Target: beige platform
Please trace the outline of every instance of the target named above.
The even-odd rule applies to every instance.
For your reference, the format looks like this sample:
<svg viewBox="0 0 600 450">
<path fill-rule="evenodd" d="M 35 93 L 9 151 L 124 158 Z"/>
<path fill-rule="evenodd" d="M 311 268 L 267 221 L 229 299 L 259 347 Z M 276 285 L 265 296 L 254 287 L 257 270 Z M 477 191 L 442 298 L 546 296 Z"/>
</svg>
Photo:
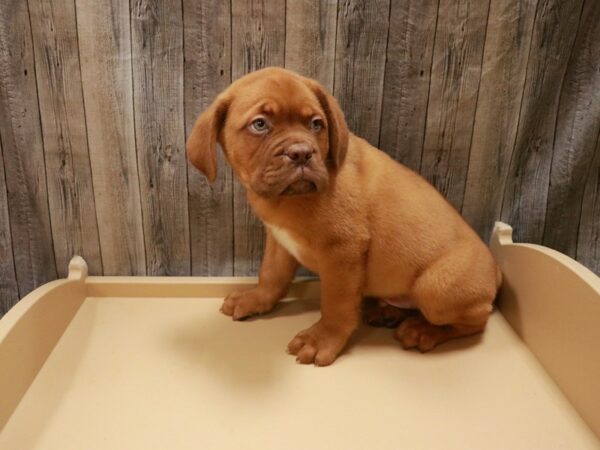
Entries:
<svg viewBox="0 0 600 450">
<path fill-rule="evenodd" d="M 223 296 L 232 289 L 249 287 L 256 279 L 198 278 L 89 277 L 83 259 L 73 258 L 68 279 L 46 284 L 22 300 L 0 322 L 0 450 L 42 449 L 73 450 L 114 449 L 600 449 L 600 303 L 600 279 L 569 258 L 539 246 L 512 243 L 508 226 L 498 223 L 491 246 L 507 278 L 501 300 L 501 312 L 494 312 L 484 336 L 453 341 L 428 354 L 402 351 L 387 330 L 362 328 L 349 348 L 332 367 L 299 366 L 284 350 L 289 339 L 318 318 L 318 282 L 297 281 L 288 300 L 270 315 L 240 323 L 217 313 Z"/>
</svg>

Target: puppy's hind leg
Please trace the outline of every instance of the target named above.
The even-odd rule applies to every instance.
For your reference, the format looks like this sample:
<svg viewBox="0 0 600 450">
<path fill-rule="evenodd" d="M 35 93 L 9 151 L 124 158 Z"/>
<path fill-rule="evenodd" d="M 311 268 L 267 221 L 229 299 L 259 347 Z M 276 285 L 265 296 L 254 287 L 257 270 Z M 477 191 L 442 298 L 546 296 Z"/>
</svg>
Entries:
<svg viewBox="0 0 600 450">
<path fill-rule="evenodd" d="M 496 267 L 491 255 L 483 247 L 483 251 L 467 246 L 461 247 L 440 258 L 415 281 L 411 294 L 422 315 L 406 319 L 396 330 L 395 336 L 404 348 L 416 348 L 423 352 L 428 351 L 447 340 L 482 332 L 487 322 L 497 290 Z"/>
<path fill-rule="evenodd" d="M 457 324 L 447 325 L 435 325 L 431 323 L 421 315 L 409 317 L 399 325 L 395 332 L 395 337 L 405 349 L 416 348 L 422 352 L 426 352 L 432 349 L 438 345 L 450 339 L 477 334 L 484 330 L 487 318 L 479 323 L 470 325 Z"/>
</svg>

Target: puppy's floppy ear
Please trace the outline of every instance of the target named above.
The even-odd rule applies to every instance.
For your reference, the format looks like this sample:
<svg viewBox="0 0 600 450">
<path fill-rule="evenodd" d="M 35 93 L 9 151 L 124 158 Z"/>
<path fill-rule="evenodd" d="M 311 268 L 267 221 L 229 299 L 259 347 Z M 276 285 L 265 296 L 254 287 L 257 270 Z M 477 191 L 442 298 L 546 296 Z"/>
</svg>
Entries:
<svg viewBox="0 0 600 450">
<path fill-rule="evenodd" d="M 186 144 L 186 149 L 189 161 L 197 168 L 206 175 L 211 184 L 215 181 L 217 173 L 216 146 L 217 140 L 225 120 L 229 103 L 223 96 L 219 96 L 198 118 L 195 123 Z"/>
<path fill-rule="evenodd" d="M 349 141 L 349 130 L 343 113 L 336 99 L 330 94 L 320 84 L 313 80 L 309 79 L 305 79 L 310 87 L 316 95 L 325 113 L 328 127 L 329 141 L 329 157 L 334 168 L 339 168 L 342 164 L 345 158 L 347 152 Z"/>
</svg>

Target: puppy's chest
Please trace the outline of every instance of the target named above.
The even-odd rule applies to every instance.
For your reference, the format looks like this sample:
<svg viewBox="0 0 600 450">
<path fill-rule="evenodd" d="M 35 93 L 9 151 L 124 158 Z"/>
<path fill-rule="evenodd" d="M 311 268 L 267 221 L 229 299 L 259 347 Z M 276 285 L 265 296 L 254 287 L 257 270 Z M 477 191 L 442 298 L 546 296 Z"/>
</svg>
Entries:
<svg viewBox="0 0 600 450">
<path fill-rule="evenodd" d="M 265 222 L 265 225 L 270 231 L 275 240 L 300 262 L 303 262 L 302 258 L 306 253 L 306 248 L 299 243 L 298 239 L 293 236 L 289 231 L 284 228 L 271 224 Z"/>
</svg>

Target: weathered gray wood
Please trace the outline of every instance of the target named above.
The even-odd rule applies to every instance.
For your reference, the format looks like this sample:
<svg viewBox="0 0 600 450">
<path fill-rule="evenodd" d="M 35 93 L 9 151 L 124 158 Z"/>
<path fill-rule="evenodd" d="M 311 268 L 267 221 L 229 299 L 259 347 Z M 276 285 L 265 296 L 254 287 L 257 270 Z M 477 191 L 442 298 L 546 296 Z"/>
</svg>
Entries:
<svg viewBox="0 0 600 450">
<path fill-rule="evenodd" d="M 216 2 L 208 0 L 183 0 L 185 65 L 184 92 L 186 135 L 189 135 L 197 117 L 201 111 L 208 107 L 219 92 L 227 87 L 231 81 L 231 14 L 229 2 Z M 192 275 L 228 276 L 233 275 L 233 187 L 232 172 L 220 149 L 217 153 L 217 180 L 211 187 L 204 176 L 193 166 L 188 165 L 188 206 L 189 212 L 192 270 Z"/>
<path fill-rule="evenodd" d="M 65 277 L 68 272 L 68 264 L 73 255 L 79 255 L 85 258 L 90 274 L 102 274 L 99 238 L 88 148 L 79 59 L 74 0 L 29 0 L 32 27 L 41 120 L 43 133 L 50 213 L 58 276 Z"/>
<path fill-rule="evenodd" d="M 424 145 L 420 171 L 459 211 L 462 206 L 469 160 L 469 155 L 478 93 L 489 4 L 489 0 L 440 0 L 436 32 Z"/>
<path fill-rule="evenodd" d="M 144 228 L 147 274 L 152 275 L 187 275 L 191 274 L 190 261 L 189 221 L 187 202 L 187 168 L 185 150 L 185 133 L 183 103 L 183 38 L 182 3 L 163 0 L 135 0 L 131 5 L 132 55 L 133 67 L 134 116 L 140 185 L 140 191 Z"/>
<path fill-rule="evenodd" d="M 600 2 L 590 1 L 585 3 L 578 32 L 568 65 L 559 102 L 553 151 L 545 221 L 543 244 L 560 251 L 572 257 L 576 257 L 578 231 L 586 179 L 596 148 L 596 141 L 600 128 Z"/>
<path fill-rule="evenodd" d="M 16 278 L 12 244 L 5 177 L 2 147 L 0 137 L 0 319 L 18 300 L 19 296 Z"/>
<path fill-rule="evenodd" d="M 373 145 L 379 146 L 379 137 L 387 42 L 389 26 L 390 0 L 340 0 L 338 8 L 334 92 L 345 115 L 350 128 L 357 135 L 367 140 Z"/>
<path fill-rule="evenodd" d="M 555 0 L 540 0 L 536 13 L 522 104 L 517 135 L 505 188 L 501 219 L 515 227 L 515 241 L 540 243 L 542 241 L 551 161 L 559 97 L 567 64 L 576 35 L 583 2 L 578 0 L 566 2 Z"/>
<path fill-rule="evenodd" d="M 475 117 L 466 185 L 462 211 L 464 217 L 487 242 L 495 221 L 500 218 L 505 181 L 516 136 L 531 39 L 531 32 L 535 15 L 537 0 L 508 0 L 501 2 L 491 2 L 483 59 L 480 85 Z"/>
<path fill-rule="evenodd" d="M 600 276 L 600 134 L 598 134 L 594 158 L 591 164 L 587 178 L 583 195 L 576 254 L 577 259 Z M 569 220 L 574 221 L 576 217 Z"/>
<path fill-rule="evenodd" d="M 270 65 L 284 66 L 320 81 L 338 97 L 353 130 L 434 182 L 485 239 L 497 218 L 513 224 L 517 240 L 543 243 L 575 257 L 600 274 L 600 2 L 588 0 L 397 0 L 239 0 L 222 2 L 210 0 L 6 0 L 0 3 L 0 314 L 36 286 L 65 273 L 71 253 L 84 254 L 92 273 L 135 274 L 244 275 L 258 273 L 264 242 L 263 228 L 246 204 L 245 194 L 219 150 L 217 182 L 211 187 L 196 169 L 185 164 L 183 143 L 197 117 L 230 82 L 251 71 Z"/>
<path fill-rule="evenodd" d="M 31 31 L 27 3 L 19 0 L 5 0 L 0 3 L 0 133 L 2 140 L 12 241 L 17 279 L 20 294 L 25 295 L 37 286 L 57 277 L 52 241 L 52 235 L 48 207 L 47 188 L 35 75 Z"/>
<path fill-rule="evenodd" d="M 333 92 L 336 32 L 337 0 L 309 0 L 305 1 L 287 1 L 285 37 L 285 67 L 306 76 L 318 80 L 328 91 Z"/>
<path fill-rule="evenodd" d="M 130 21 L 129 3 L 121 0 L 76 0 L 77 22 L 88 136 L 104 274 L 146 274 L 146 269 L 138 174 L 135 144 L 133 114 Z"/>
<path fill-rule="evenodd" d="M 285 3 L 277 0 L 266 0 L 259 2 L 252 0 L 239 0 L 232 3 L 232 79 L 237 79 L 249 72 L 269 66 L 284 66 L 285 21 Z M 234 275 L 249 275 L 258 273 L 263 252 L 265 236 L 263 226 L 253 214 L 246 202 L 246 192 L 239 182 L 234 181 Z"/>
<path fill-rule="evenodd" d="M 419 3 L 408 1 L 392 1 L 383 97 L 382 117 L 380 135 L 380 148 L 398 161 L 414 170 L 419 171 L 424 139 L 425 128 L 437 13 L 439 0 L 426 0 Z"/>
</svg>

